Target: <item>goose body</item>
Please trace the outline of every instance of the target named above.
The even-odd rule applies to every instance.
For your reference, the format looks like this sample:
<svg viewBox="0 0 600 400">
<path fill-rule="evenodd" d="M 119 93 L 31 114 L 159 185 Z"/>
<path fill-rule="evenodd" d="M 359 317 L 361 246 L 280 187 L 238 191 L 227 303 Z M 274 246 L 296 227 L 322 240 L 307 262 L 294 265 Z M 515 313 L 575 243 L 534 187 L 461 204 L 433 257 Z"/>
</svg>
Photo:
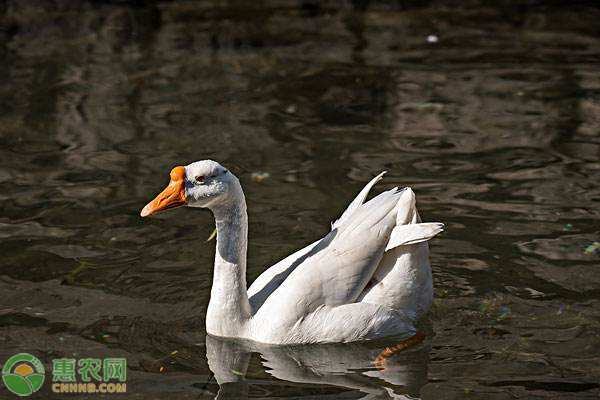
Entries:
<svg viewBox="0 0 600 400">
<path fill-rule="evenodd" d="M 210 209 L 214 213 L 217 229 L 217 240 L 212 290 L 206 318 L 207 333 L 217 336 L 239 338 L 274 344 L 349 342 L 374 339 L 392 335 L 409 335 L 415 332 L 414 324 L 430 306 L 433 293 L 427 241 L 443 230 L 442 223 L 422 223 L 417 210 L 413 191 L 409 188 L 387 190 L 366 202 L 369 191 L 382 178 L 383 172 L 371 180 L 350 204 L 327 235 L 284 259 L 263 272 L 247 290 L 246 285 L 247 218 L 245 197 L 238 179 L 215 161 L 206 160 L 173 169 L 168 187 L 142 210 L 142 216 L 183 205 Z"/>
</svg>

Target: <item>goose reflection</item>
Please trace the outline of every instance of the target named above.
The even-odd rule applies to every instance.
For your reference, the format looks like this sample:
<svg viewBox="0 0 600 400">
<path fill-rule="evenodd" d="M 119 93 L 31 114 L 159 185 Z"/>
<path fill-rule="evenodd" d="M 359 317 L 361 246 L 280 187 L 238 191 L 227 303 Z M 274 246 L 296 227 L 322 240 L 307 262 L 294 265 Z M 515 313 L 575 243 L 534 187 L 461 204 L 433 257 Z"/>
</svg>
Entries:
<svg viewBox="0 0 600 400">
<path fill-rule="evenodd" d="M 267 372 L 277 379 L 302 384 L 331 385 L 365 394 L 360 399 L 405 399 L 418 397 L 420 390 L 427 382 L 427 372 L 429 357 L 429 344 L 424 344 L 395 354 L 387 360 L 385 368 L 378 369 L 375 365 L 375 359 L 386 346 L 377 346 L 371 343 L 332 344 L 322 345 L 272 346 L 250 342 L 218 338 L 206 335 L 206 348 L 208 364 L 219 386 L 219 391 L 215 399 L 232 399 L 247 398 L 249 389 L 246 374 L 252 353 L 258 353 Z M 339 398 L 339 393 L 319 397 L 322 398 Z"/>
</svg>

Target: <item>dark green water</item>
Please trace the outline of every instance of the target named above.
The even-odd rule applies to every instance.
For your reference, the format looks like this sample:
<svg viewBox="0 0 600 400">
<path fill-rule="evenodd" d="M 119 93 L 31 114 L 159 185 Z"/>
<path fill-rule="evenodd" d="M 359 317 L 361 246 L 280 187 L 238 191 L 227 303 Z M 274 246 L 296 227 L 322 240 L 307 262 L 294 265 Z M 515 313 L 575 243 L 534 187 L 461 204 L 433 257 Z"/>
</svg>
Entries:
<svg viewBox="0 0 600 400">
<path fill-rule="evenodd" d="M 99 5 L 64 0 L 51 3 L 11 1 L 0 3 L 0 362 L 21 351 L 37 355 L 50 371 L 53 358 L 127 357 L 128 393 L 117 398 L 212 398 L 220 391 L 219 398 L 399 398 L 403 395 L 433 399 L 580 399 L 600 396 L 600 15 L 600 8 L 544 6 L 537 2 L 483 6 L 475 2 L 315 3 L 272 1 L 260 9 L 245 3 L 172 2 Z M 446 232 L 431 243 L 436 302 L 421 326 L 427 337 L 423 345 L 392 357 L 382 372 L 372 362 L 387 343 L 283 349 L 247 349 L 239 344 L 205 340 L 204 313 L 209 297 L 214 242 L 205 243 L 213 228 L 211 214 L 191 209 L 178 210 L 142 220 L 138 211 L 166 184 L 170 167 L 213 157 L 240 175 L 250 207 L 249 281 L 280 258 L 321 236 L 365 182 L 382 170 L 389 171 L 380 189 L 409 184 L 415 191 L 423 220 L 446 222 Z M 65 394 L 51 394 L 49 375 L 44 388 L 32 398 L 64 398 Z M 226 374 L 233 382 L 219 388 L 211 372 Z M 259 171 L 271 175 L 259 183 L 250 177 Z M 14 396 L 0 384 L 2 398 Z"/>
</svg>

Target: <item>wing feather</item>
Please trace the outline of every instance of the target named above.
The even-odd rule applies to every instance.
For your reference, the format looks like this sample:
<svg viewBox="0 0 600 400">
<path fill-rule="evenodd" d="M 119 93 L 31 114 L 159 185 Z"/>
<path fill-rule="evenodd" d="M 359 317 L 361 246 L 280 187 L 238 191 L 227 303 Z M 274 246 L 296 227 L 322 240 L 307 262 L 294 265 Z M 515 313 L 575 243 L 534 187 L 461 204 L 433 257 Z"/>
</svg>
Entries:
<svg viewBox="0 0 600 400">
<path fill-rule="evenodd" d="M 390 234 L 396 223 L 395 207 L 401 192 L 394 190 L 390 190 L 359 206 L 354 212 L 352 218 L 344 221 L 332 231 L 321 241 L 296 262 L 300 261 L 264 302 L 254 315 L 259 319 L 274 314 L 281 316 L 278 321 L 282 330 L 288 329 L 299 319 L 323 305 L 334 307 L 356 301 L 370 279 L 383 255 Z"/>
<path fill-rule="evenodd" d="M 316 241 L 288 256 L 261 273 L 251 285 L 248 289 L 248 295 L 251 306 L 254 311 L 258 310 L 262 306 L 264 302 L 298 266 L 306 259 L 308 254 L 317 247 L 320 243 L 322 247 L 328 243 L 330 236 L 326 235 L 325 237 Z M 363 204 L 373 186 L 381 180 L 386 171 L 385 170 L 368 182 L 361 191 L 346 209 L 340 218 L 332 224 L 332 231 L 344 223 L 351 220 L 352 216 Z"/>
<path fill-rule="evenodd" d="M 352 202 L 349 205 L 339 219 L 332 223 L 332 230 L 339 226 L 347 220 L 351 218 L 353 213 L 363 204 L 373 186 L 383 178 L 387 171 L 383 171 L 369 182 L 365 186 Z"/>
</svg>

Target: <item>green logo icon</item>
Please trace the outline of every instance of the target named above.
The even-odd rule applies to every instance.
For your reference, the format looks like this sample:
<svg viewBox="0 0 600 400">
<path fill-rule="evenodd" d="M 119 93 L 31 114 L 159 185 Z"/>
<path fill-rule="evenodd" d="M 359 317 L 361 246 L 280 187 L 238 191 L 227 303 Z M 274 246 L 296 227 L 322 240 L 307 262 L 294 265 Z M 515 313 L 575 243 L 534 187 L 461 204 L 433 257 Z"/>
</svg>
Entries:
<svg viewBox="0 0 600 400">
<path fill-rule="evenodd" d="M 7 361 L 2 371 L 4 383 L 10 391 L 20 396 L 27 396 L 37 391 L 42 386 L 44 379 L 44 368 L 40 361 L 35 357 L 25 353 L 21 353 L 14 356 Z"/>
</svg>

